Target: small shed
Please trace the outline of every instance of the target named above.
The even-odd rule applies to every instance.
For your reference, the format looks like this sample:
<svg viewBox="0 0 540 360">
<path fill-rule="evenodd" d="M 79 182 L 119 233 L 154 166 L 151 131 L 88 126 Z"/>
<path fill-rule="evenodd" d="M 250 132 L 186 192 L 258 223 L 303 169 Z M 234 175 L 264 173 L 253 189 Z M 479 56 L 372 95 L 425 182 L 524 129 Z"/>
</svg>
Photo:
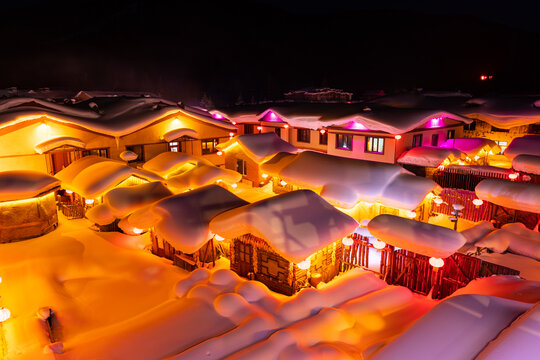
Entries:
<svg viewBox="0 0 540 360">
<path fill-rule="evenodd" d="M 0 173 L 0 243 L 10 242 L 40 236 L 55 229 L 58 225 L 56 202 L 54 193 L 59 187 L 60 181 L 53 177 L 46 174 L 33 171 L 9 171 Z"/>
<path fill-rule="evenodd" d="M 124 231 L 130 231 L 129 227 L 141 229 L 151 229 L 152 245 L 152 253 L 173 260 L 176 265 L 190 271 L 200 267 L 204 267 L 214 262 L 216 257 L 213 237 L 209 229 L 209 222 L 215 216 L 225 211 L 248 204 L 247 202 L 239 198 L 225 189 L 217 185 L 209 185 L 195 190 L 165 198 L 150 206 L 146 210 L 135 212 L 128 217 L 126 222 L 120 225 Z"/>
<path fill-rule="evenodd" d="M 231 250 L 231 269 L 241 276 L 255 279 L 262 282 L 273 290 L 290 296 L 310 284 L 314 285 L 320 281 L 328 282 L 339 273 L 342 247 L 341 239 L 355 230 L 358 224 L 354 219 L 335 208 L 311 190 L 299 190 L 266 199 L 225 212 L 213 218 L 209 225 L 212 232 L 232 241 Z"/>
</svg>

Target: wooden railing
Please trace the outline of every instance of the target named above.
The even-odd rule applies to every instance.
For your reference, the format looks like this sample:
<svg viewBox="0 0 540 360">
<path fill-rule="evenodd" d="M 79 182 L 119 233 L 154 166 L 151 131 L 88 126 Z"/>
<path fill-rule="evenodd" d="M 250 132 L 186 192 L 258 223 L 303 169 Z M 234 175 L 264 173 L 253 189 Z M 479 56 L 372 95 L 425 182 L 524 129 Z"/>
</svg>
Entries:
<svg viewBox="0 0 540 360">
<path fill-rule="evenodd" d="M 61 210 L 64 215 L 65 216 L 69 219 L 79 219 L 84 217 L 85 213 L 84 206 L 80 204 L 62 204 L 61 206 Z"/>
<path fill-rule="evenodd" d="M 493 205 L 487 201 L 483 201 L 482 205 L 477 206 L 473 204 L 473 200 L 478 198 L 477 197 L 474 191 L 470 191 L 458 189 L 444 188 L 440 195 L 443 201 L 443 204 L 437 204 L 432 200 L 431 208 L 433 212 L 447 215 L 451 215 L 454 210 L 452 206 L 454 204 L 460 204 L 464 206 L 464 208 L 461 212 L 461 218 L 475 222 L 484 221 L 491 221 L 492 209 Z"/>
<path fill-rule="evenodd" d="M 510 169 L 491 168 L 489 167 L 482 168 L 466 166 L 454 166 L 452 167 L 448 167 L 443 170 L 436 170 L 433 175 L 433 180 L 442 187 L 445 188 L 464 189 L 465 190 L 474 191 L 477 184 L 484 179 L 509 179 L 508 175 L 514 172 Z"/>
</svg>

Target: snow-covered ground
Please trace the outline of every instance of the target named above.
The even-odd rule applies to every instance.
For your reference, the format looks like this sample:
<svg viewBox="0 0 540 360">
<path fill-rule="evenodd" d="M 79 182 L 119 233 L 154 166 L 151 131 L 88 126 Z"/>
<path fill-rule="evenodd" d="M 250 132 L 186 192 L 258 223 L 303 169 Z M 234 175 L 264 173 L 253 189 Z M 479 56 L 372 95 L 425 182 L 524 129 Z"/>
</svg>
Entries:
<svg viewBox="0 0 540 360">
<path fill-rule="evenodd" d="M 227 261 L 219 260 L 217 269 L 210 271 L 203 269 L 188 273 L 174 266 L 168 261 L 143 250 L 148 243 L 147 235 L 134 237 L 115 233 L 102 233 L 91 231 L 87 220 L 67 220 L 60 215 L 60 225 L 58 229 L 40 238 L 0 245 L 0 275 L 4 281 L 0 284 L 0 305 L 10 309 L 12 317 L 0 326 L 0 351 L 4 351 L 6 359 L 218 359 L 305 359 L 328 358 L 340 359 L 368 357 L 394 339 L 435 306 L 438 302 L 412 293 L 404 287 L 389 286 L 369 271 L 357 270 L 349 272 L 318 289 L 307 289 L 292 297 L 273 293 L 259 282 L 242 279 L 228 269 Z M 490 279 L 476 280 L 465 293 L 484 293 L 532 303 L 540 300 L 538 283 L 526 282 L 513 278 L 496 284 Z M 44 322 L 37 316 L 39 308 L 52 308 L 57 318 L 53 334 L 63 345 L 63 354 L 52 354 L 47 347 L 50 343 Z M 249 191 L 237 190 L 247 197 L 253 196 Z"/>
</svg>

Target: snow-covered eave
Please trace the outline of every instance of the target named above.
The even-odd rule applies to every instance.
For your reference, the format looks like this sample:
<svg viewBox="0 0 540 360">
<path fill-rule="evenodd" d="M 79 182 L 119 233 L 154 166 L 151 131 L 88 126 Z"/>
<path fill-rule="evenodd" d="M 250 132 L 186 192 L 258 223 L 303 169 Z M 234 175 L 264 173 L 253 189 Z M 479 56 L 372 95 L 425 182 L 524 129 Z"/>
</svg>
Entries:
<svg viewBox="0 0 540 360">
<path fill-rule="evenodd" d="M 215 119 L 211 116 L 204 116 L 198 113 L 189 111 L 190 110 L 182 109 L 180 107 L 179 112 L 184 114 L 185 115 L 206 123 L 229 130 L 237 130 L 237 127 L 233 124 L 225 120 L 217 119 Z"/>
<path fill-rule="evenodd" d="M 538 114 L 514 115 L 498 115 L 485 112 L 473 112 L 464 114 L 468 117 L 486 122 L 487 123 L 498 128 L 505 129 L 507 130 L 519 126 L 540 123 L 540 109 Z"/>
</svg>

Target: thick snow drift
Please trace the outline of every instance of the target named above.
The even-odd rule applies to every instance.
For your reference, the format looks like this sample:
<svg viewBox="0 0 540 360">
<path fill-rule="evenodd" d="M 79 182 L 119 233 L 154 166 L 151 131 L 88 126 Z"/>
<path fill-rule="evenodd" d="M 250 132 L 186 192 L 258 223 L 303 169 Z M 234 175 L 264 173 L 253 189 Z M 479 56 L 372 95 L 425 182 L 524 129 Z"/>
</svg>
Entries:
<svg viewBox="0 0 540 360">
<path fill-rule="evenodd" d="M 210 162 L 203 158 L 187 154 L 176 152 L 163 152 L 143 164 L 142 169 L 153 172 L 165 178 L 167 178 L 175 174 L 179 174 L 191 169 L 196 166 L 203 164 L 207 165 L 211 165 Z"/>
<path fill-rule="evenodd" d="M 0 172 L 0 201 L 10 201 L 28 199 L 50 191 L 60 185 L 60 181 L 49 175 L 34 171 L 9 171 L 5 172 Z"/>
<path fill-rule="evenodd" d="M 531 174 L 540 175 L 540 156 L 530 155 L 517 155 L 512 161 L 512 166 L 514 170 L 523 172 Z"/>
<path fill-rule="evenodd" d="M 535 213 L 540 213 L 540 184 L 521 183 L 497 179 L 484 179 L 476 186 L 475 191 L 478 198 L 505 207 Z"/>
<path fill-rule="evenodd" d="M 360 201 L 373 202 L 379 201 L 385 206 L 413 210 L 421 204 L 427 194 L 433 191 L 438 191 L 439 187 L 436 183 L 429 179 L 412 175 L 408 171 L 397 165 L 385 163 L 346 158 L 309 151 L 305 151 L 295 155 L 288 155 L 279 154 L 261 166 L 262 171 L 275 177 L 280 178 L 291 184 L 311 189 L 318 192 L 328 201 L 340 207 L 351 208 Z"/>
<path fill-rule="evenodd" d="M 494 297 L 481 295 L 463 295 L 450 298 L 441 302 L 396 339 L 377 353 L 372 359 L 376 360 L 391 359 L 440 360 L 473 359 L 481 352 L 483 348 L 518 317 L 531 308 L 530 304 Z"/>
<path fill-rule="evenodd" d="M 475 246 L 488 248 L 498 253 L 502 253 L 508 250 L 509 251 L 516 254 L 526 256 L 534 259 L 540 261 L 540 233 L 530 230 L 520 223 L 505 224 L 501 229 L 493 231 L 476 242 L 475 241 Z"/>
<path fill-rule="evenodd" d="M 311 190 L 300 190 L 283 194 L 228 211 L 217 216 L 209 223 L 212 231 L 228 239 L 232 239 L 239 236 L 250 233 L 267 241 L 275 251 L 288 260 L 297 263 L 334 241 L 338 240 L 354 231 L 358 224 L 354 219 L 336 209 Z"/>
<path fill-rule="evenodd" d="M 280 152 L 295 153 L 298 151 L 296 147 L 285 141 L 272 132 L 257 134 L 246 134 L 237 136 L 224 143 L 219 144 L 217 148 L 224 151 L 233 146 L 240 146 L 251 159 L 258 163 L 263 162 Z"/>
<path fill-rule="evenodd" d="M 423 147 L 416 147 L 404 152 L 398 159 L 397 162 L 401 164 L 416 165 L 426 167 L 437 167 L 443 163 L 447 158 L 451 163 L 459 159 L 465 160 L 467 154 L 457 149 L 448 149 L 444 148 L 421 146 Z"/>
<path fill-rule="evenodd" d="M 515 138 L 512 141 L 505 150 L 504 155 L 511 159 L 519 155 L 527 155 L 540 156 L 540 135 L 526 135 L 526 136 Z"/>
<path fill-rule="evenodd" d="M 208 224 L 213 217 L 225 211 L 248 204 L 225 189 L 217 185 L 209 185 L 189 192 L 169 197 L 158 202 L 147 209 L 148 215 L 133 214 L 128 217 L 128 223 L 136 228 L 145 229 L 150 225 L 155 227 L 156 234 L 167 241 L 178 250 L 190 254 L 195 252 L 210 239 Z M 150 218 L 156 221 L 152 224 L 147 223 Z"/>
<path fill-rule="evenodd" d="M 83 149 L 87 146 L 83 141 L 77 138 L 65 136 L 59 136 L 44 141 L 37 144 L 34 149 L 38 154 L 42 154 L 54 149 L 64 146 L 69 146 Z"/>
<path fill-rule="evenodd" d="M 504 129 L 509 129 L 513 127 L 526 125 L 540 122 L 540 108 L 534 104 L 538 102 L 537 98 L 529 96 L 491 96 L 493 97 L 475 98 L 467 101 L 468 106 L 462 108 L 459 112 L 468 117 L 482 120 L 496 127 Z"/>
<path fill-rule="evenodd" d="M 391 245 L 431 257 L 441 258 L 445 258 L 453 254 L 466 243 L 466 239 L 459 233 L 451 229 L 393 215 L 384 214 L 374 217 L 368 224 L 369 232 L 375 237 Z"/>
<path fill-rule="evenodd" d="M 121 218 L 135 211 L 140 208 L 144 207 L 173 194 L 169 189 L 165 187 L 160 181 L 126 187 L 113 189 L 104 195 L 104 204 L 109 206 L 113 215 L 117 218 Z"/>
</svg>

